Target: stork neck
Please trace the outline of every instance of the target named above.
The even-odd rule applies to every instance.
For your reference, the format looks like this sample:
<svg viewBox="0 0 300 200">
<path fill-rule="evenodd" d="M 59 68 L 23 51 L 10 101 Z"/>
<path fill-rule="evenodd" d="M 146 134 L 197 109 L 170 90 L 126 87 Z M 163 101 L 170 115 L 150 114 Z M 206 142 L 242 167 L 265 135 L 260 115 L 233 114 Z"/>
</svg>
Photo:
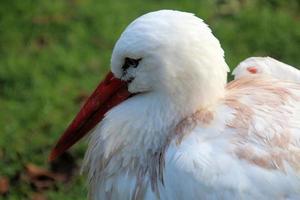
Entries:
<svg viewBox="0 0 300 200">
<path fill-rule="evenodd" d="M 168 137 L 174 130 L 179 122 L 186 117 L 191 115 L 198 110 L 208 106 L 212 107 L 213 103 L 219 99 L 215 96 L 209 101 L 211 102 L 206 101 L 205 104 L 200 104 L 206 99 L 202 96 L 188 96 L 184 95 L 176 96 L 171 96 L 167 93 L 151 92 L 149 93 L 141 94 L 131 98 L 115 108 L 110 112 L 107 115 L 99 132 L 99 134 L 97 129 L 94 134 L 98 135 L 104 140 L 105 151 L 107 155 L 115 151 L 115 146 L 123 146 L 123 152 L 130 152 L 126 156 L 130 155 L 133 156 L 144 157 L 150 151 L 154 152 L 161 148 L 165 143 Z"/>
<path fill-rule="evenodd" d="M 148 173 L 150 177 L 159 175 L 161 173 L 161 159 L 170 141 L 170 136 L 174 135 L 176 127 L 184 118 L 192 114 L 201 108 L 201 104 L 196 103 L 202 99 L 196 96 L 183 96 L 178 98 L 167 93 L 149 92 L 150 93 L 140 94 L 133 97 L 112 109 L 98 127 L 94 131 L 91 136 L 88 150 L 85 156 L 85 162 L 84 167 L 89 173 L 89 177 L 90 181 L 104 181 L 106 176 L 109 177 L 127 171 L 136 175 L 136 173 Z M 156 166 L 157 162 L 160 167 Z"/>
</svg>

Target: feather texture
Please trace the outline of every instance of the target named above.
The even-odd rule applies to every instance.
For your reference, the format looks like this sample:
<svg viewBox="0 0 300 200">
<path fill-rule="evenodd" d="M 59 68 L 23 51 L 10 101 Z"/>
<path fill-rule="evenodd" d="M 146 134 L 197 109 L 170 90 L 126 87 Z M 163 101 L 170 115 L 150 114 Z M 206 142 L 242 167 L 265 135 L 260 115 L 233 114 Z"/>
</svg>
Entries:
<svg viewBox="0 0 300 200">
<path fill-rule="evenodd" d="M 294 67 L 279 61 L 273 58 L 269 57 L 250 57 L 239 63 L 232 73 L 233 74 L 235 79 L 248 75 L 257 74 L 263 74 L 268 75 L 281 80 L 289 81 L 293 81 L 299 83 L 300 83 L 300 71 Z"/>
<path fill-rule="evenodd" d="M 300 86 L 294 83 L 282 82 L 262 76 L 255 76 L 238 79 L 227 85 L 226 96 L 220 100 L 215 110 L 207 111 L 199 110 L 195 115 L 188 117 L 179 123 L 173 133 L 169 133 L 168 138 L 162 144 L 162 148 L 147 157 L 143 162 L 139 163 L 138 158 L 129 154 L 121 156 L 126 147 L 117 145 L 116 150 L 105 159 L 105 155 L 100 156 L 97 162 L 102 163 L 100 169 L 98 163 L 93 163 L 100 171 L 93 173 L 89 183 L 95 188 L 91 194 L 94 199 L 214 199 L 297 199 L 300 194 L 300 101 Z M 149 165 L 143 167 L 143 163 Z M 100 149 L 100 144 L 96 146 Z"/>
<path fill-rule="evenodd" d="M 90 137 L 89 146 L 82 169 L 88 173 L 89 193 L 91 199 L 96 200 L 114 199 L 149 200 L 160 199 L 164 200 L 233 199 L 300 199 L 300 85 L 292 81 L 288 82 L 263 73 L 252 76 L 242 76 L 226 85 L 228 67 L 223 56 L 223 51 L 218 41 L 212 34 L 207 25 L 200 19 L 191 14 L 176 11 L 164 10 L 144 15 L 130 24 L 121 36 L 114 49 L 112 59 L 112 71 L 117 78 L 122 78 L 122 63 L 125 57 L 142 58 L 137 67 L 126 70 L 133 79 L 128 86 L 129 91 L 137 95 L 112 108 L 95 128 Z"/>
</svg>

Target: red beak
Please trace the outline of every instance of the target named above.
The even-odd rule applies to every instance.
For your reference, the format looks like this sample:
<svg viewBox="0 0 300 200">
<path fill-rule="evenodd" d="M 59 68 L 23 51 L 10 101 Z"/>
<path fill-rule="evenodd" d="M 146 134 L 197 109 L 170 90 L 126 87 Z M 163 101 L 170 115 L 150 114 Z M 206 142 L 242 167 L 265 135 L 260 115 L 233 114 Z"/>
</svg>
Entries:
<svg viewBox="0 0 300 200">
<path fill-rule="evenodd" d="M 52 150 L 48 160 L 52 161 L 62 154 L 83 137 L 98 123 L 102 120 L 106 112 L 115 106 L 119 104 L 125 100 L 130 97 L 131 93 L 128 92 L 127 87 L 127 83 L 118 79 L 113 76 L 112 72 L 109 72 L 106 77 L 98 86 L 92 94 L 87 100 L 84 105 L 68 127 L 55 146 Z"/>
</svg>

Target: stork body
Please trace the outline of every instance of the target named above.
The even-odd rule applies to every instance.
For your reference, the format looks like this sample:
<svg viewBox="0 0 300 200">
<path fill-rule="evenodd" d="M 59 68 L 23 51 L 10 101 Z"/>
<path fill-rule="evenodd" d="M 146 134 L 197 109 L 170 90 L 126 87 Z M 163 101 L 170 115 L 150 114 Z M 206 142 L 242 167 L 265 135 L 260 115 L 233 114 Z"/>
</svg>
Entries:
<svg viewBox="0 0 300 200">
<path fill-rule="evenodd" d="M 86 156 L 86 167 L 90 175 L 89 179 L 91 199 L 160 199 L 180 200 L 188 199 L 300 199 L 300 187 L 299 170 L 300 165 L 299 126 L 300 106 L 299 102 L 300 86 L 292 83 L 279 82 L 275 79 L 265 79 L 261 77 L 245 77 L 230 83 L 226 86 L 226 94 L 213 106 L 199 109 L 181 121 L 176 120 L 177 113 L 169 111 L 174 110 L 158 101 L 151 102 L 142 106 L 140 102 L 148 102 L 140 97 L 133 98 L 112 110 L 105 118 L 102 125 L 91 135 L 89 150 Z M 160 108 L 158 113 L 154 113 L 153 108 Z M 131 111 L 132 107 L 137 108 Z M 166 123 L 170 127 L 165 127 Z"/>
<path fill-rule="evenodd" d="M 245 76 L 226 85 L 228 67 L 223 56 L 223 51 L 218 41 L 204 22 L 192 14 L 175 11 L 164 10 L 147 14 L 132 22 L 121 35 L 114 48 L 111 63 L 111 70 L 113 74 L 108 76 L 95 91 L 56 146 L 51 155 L 52 160 L 92 128 L 93 123 L 100 121 L 91 133 L 83 169 L 88 173 L 89 195 L 91 200 L 120 199 L 170 200 L 227 199 L 300 199 L 300 86 L 296 83 L 280 81 L 267 76 Z M 106 95 L 110 90 L 115 90 L 123 95 Z M 106 97 L 99 100 L 98 94 L 99 90 Z M 129 93 L 124 93 L 122 84 L 127 86 Z M 108 110 L 105 116 L 100 113 Z M 121 78 L 122 82 L 115 81 Z M 98 102 L 105 105 L 101 107 Z"/>
</svg>

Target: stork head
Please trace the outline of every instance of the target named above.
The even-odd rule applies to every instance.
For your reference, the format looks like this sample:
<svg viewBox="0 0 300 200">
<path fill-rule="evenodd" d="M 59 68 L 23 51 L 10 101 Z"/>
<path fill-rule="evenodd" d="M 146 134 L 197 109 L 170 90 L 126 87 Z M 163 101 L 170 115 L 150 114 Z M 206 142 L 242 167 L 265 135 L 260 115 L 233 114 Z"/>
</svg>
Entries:
<svg viewBox="0 0 300 200">
<path fill-rule="evenodd" d="M 269 64 L 271 58 L 267 57 L 251 57 L 244 60 L 234 69 L 232 73 L 235 77 L 235 79 L 248 75 L 257 74 L 271 74 L 271 70 Z"/>
<path fill-rule="evenodd" d="M 127 27 L 118 40 L 113 50 L 111 61 L 111 72 L 106 78 L 97 88 L 61 138 L 51 154 L 51 159 L 55 158 L 81 138 L 100 121 L 108 110 L 135 94 L 154 94 L 165 97 L 170 101 L 176 101 L 176 107 L 184 106 L 190 108 L 191 111 L 198 106 L 210 104 L 215 97 L 220 96 L 224 89 L 229 69 L 224 59 L 224 53 L 219 42 L 211 32 L 210 28 L 199 18 L 189 13 L 167 10 L 162 10 L 143 15 L 134 21 Z"/>
<path fill-rule="evenodd" d="M 129 82 L 128 88 L 131 93 L 136 93 L 156 91 L 167 93 L 171 92 L 173 93 L 182 89 L 186 90 L 186 85 L 190 84 L 192 88 L 199 84 L 205 87 L 207 80 L 216 76 L 219 82 L 224 85 L 226 81 L 226 73 L 228 69 L 223 57 L 223 51 L 218 40 L 214 36 L 208 26 L 199 18 L 190 13 L 167 10 L 161 10 L 143 15 L 131 23 L 122 34 L 115 46 L 112 54 L 111 63 L 111 70 L 116 77 Z"/>
</svg>

